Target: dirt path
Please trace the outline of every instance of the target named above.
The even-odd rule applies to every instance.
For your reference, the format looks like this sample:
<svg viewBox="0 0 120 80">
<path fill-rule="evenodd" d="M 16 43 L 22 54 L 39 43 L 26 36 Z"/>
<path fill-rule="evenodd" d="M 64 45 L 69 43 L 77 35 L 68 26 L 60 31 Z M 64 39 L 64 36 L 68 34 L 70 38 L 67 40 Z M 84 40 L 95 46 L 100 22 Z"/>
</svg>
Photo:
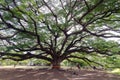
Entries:
<svg viewBox="0 0 120 80">
<path fill-rule="evenodd" d="M 0 69 L 0 80 L 120 80 L 120 76 L 115 75 L 111 74 L 103 73 L 105 72 L 96 71 L 92 71 L 82 70 L 74 72 L 72 71 L 56 70 L 38 69 L 40 70 L 36 69 L 38 70 L 32 69 Z"/>
</svg>

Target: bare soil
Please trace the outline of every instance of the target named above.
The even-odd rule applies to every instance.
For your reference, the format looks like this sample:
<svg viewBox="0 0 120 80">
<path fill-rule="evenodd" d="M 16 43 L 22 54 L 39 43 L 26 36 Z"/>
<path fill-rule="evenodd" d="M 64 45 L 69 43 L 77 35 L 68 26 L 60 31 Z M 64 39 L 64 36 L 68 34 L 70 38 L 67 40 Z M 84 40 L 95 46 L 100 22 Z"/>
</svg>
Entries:
<svg viewBox="0 0 120 80">
<path fill-rule="evenodd" d="M 19 68 L 15 69 L 11 68 L 0 68 L 0 80 L 120 80 L 120 76 L 112 74 L 109 74 L 102 71 L 97 71 L 81 70 L 75 70 L 77 71 L 73 70 L 58 70 L 42 69 L 23 69 Z"/>
</svg>

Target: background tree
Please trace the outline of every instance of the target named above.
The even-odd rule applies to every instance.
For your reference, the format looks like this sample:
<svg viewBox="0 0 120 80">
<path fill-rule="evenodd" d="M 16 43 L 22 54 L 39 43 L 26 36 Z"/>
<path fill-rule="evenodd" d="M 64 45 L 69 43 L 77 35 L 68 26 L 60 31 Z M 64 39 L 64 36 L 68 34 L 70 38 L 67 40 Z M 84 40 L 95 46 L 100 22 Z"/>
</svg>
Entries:
<svg viewBox="0 0 120 80">
<path fill-rule="evenodd" d="M 95 40 L 98 36 L 98 39 L 102 39 L 115 37 L 119 38 L 120 36 L 119 31 L 120 33 L 119 20 L 120 22 L 119 16 L 120 18 L 120 1 L 118 0 L 54 0 L 1 0 L 0 3 L 0 45 L 1 49 L 0 56 L 3 59 L 11 59 L 16 61 L 20 61 L 32 58 L 43 59 L 49 61 L 53 66 L 53 68 L 60 68 L 60 64 L 63 60 L 72 58 L 76 58 L 91 62 L 90 58 L 74 55 L 76 52 L 80 54 L 88 54 L 93 53 L 105 55 L 112 55 L 111 50 L 110 51 L 108 46 L 107 49 L 102 49 L 97 45 L 91 45 L 90 40 Z M 104 41 L 105 43 L 109 44 L 108 43 Z M 101 43 L 99 43 L 100 45 L 101 47 Z M 118 52 L 116 54 L 120 52 L 118 50 Z"/>
</svg>

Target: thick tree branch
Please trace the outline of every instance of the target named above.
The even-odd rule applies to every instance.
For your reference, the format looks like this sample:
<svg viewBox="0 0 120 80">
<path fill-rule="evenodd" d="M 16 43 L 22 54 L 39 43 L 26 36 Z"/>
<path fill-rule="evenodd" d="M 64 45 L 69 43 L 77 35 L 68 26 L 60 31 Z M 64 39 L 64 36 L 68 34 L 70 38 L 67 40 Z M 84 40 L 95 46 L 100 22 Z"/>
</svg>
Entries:
<svg viewBox="0 0 120 80">
<path fill-rule="evenodd" d="M 79 18 L 79 22 L 81 22 L 82 19 L 91 12 L 103 2 L 105 0 L 98 0 L 100 1 L 93 6 L 87 11 L 82 15 L 83 16 Z"/>
<path fill-rule="evenodd" d="M 52 59 L 45 56 L 40 55 L 42 54 L 34 55 L 36 54 L 32 54 L 29 52 L 25 54 L 21 54 L 11 53 L 0 52 L 0 57 L 4 56 L 6 56 L 1 59 L 11 59 L 16 61 L 20 61 L 32 58 L 45 59 L 43 60 L 52 61 L 50 60 Z"/>
<path fill-rule="evenodd" d="M 103 67 L 103 65 L 97 62 L 91 60 L 85 57 L 82 57 L 70 55 L 70 56 L 67 57 L 68 59 L 71 58 L 81 59 L 91 66 L 91 67 L 93 67 L 89 64 L 92 63 L 94 63 Z M 90 62 L 90 63 L 89 63 L 89 62 Z"/>
</svg>

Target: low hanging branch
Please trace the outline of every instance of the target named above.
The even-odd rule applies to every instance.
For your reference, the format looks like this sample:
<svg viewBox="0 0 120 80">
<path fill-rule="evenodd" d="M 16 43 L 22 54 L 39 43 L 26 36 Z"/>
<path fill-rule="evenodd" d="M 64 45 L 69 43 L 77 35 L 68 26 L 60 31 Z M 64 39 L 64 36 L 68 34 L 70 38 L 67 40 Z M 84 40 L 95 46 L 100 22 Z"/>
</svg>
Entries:
<svg viewBox="0 0 120 80">
<path fill-rule="evenodd" d="M 78 63 L 69 59 L 69 58 L 73 58 L 80 59 L 84 61 L 90 66 L 92 67 L 93 66 L 89 63 L 94 63 L 103 67 L 104 65 L 101 64 L 97 62 L 91 60 L 85 57 L 80 57 L 71 55 L 67 57 L 68 59 L 67 60 L 74 63 Z"/>
<path fill-rule="evenodd" d="M 9 59 L 17 61 L 21 61 L 26 60 L 32 58 L 45 59 L 43 60 L 51 61 L 51 58 L 48 58 L 46 54 L 45 56 L 44 53 L 41 53 L 37 55 L 35 54 L 31 54 L 33 53 L 28 52 L 25 54 L 20 54 L 12 53 L 0 52 L 0 57 L 3 59 Z"/>
</svg>

